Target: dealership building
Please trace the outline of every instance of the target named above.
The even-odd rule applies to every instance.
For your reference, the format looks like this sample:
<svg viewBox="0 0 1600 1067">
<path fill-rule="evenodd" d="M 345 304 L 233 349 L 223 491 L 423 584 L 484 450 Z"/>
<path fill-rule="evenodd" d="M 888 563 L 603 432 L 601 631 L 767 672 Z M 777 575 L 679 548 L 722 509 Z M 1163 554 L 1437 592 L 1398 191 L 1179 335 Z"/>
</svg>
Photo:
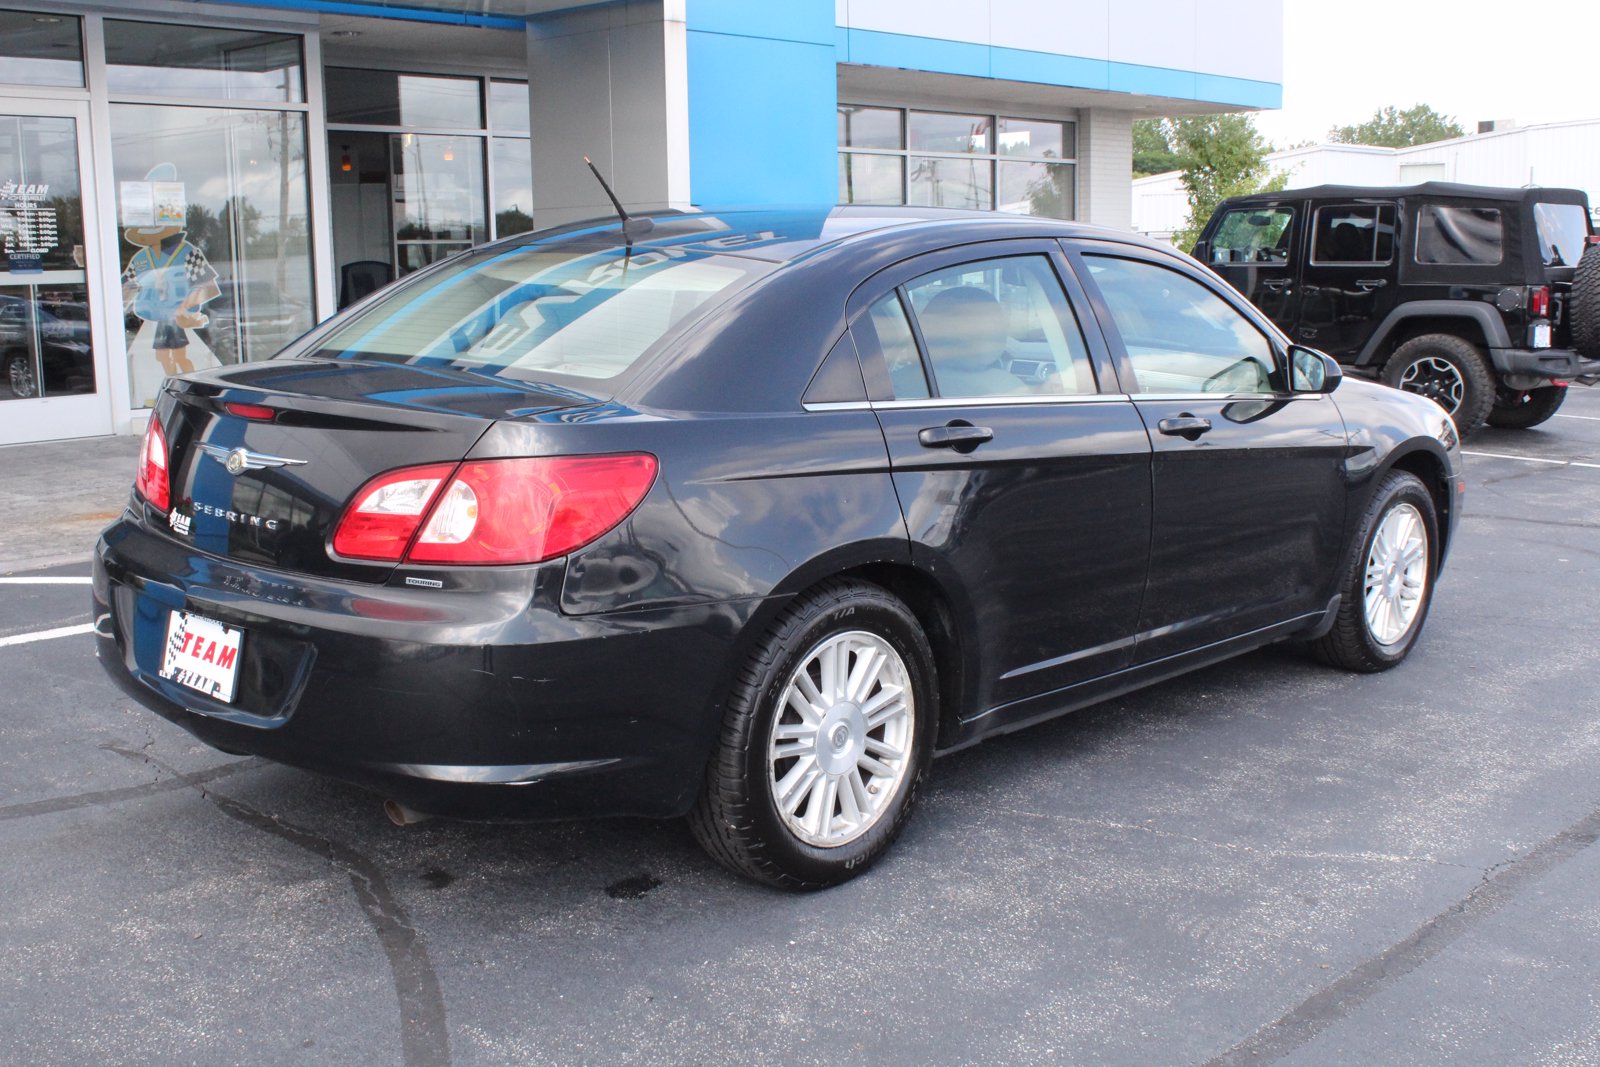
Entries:
<svg viewBox="0 0 1600 1067">
<path fill-rule="evenodd" d="M 842 202 L 947 206 L 1042 214 L 1124 228 L 1131 224 L 1131 122 L 1138 118 L 1279 107 L 1281 103 L 1282 0 L 680 0 L 580 3 L 569 0 L 257 0 L 249 4 L 159 1 L 7 5 L 0 6 L 0 444 L 140 431 L 163 375 L 268 357 L 291 338 L 378 286 L 476 243 L 612 211 L 582 157 L 591 157 L 629 208 Z"/>
</svg>

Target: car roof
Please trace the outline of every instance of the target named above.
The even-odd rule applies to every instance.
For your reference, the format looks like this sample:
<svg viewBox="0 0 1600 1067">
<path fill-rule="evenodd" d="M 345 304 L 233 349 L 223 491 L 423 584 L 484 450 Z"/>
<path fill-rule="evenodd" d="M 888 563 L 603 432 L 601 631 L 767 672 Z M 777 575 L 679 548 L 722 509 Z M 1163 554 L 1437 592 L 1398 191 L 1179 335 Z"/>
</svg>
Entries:
<svg viewBox="0 0 1600 1067">
<path fill-rule="evenodd" d="M 1412 197 L 1435 197 L 1445 199 L 1481 199 L 1501 201 L 1578 203 L 1587 204 L 1586 194 L 1582 190 L 1552 187 L 1494 187 L 1435 181 L 1429 181 L 1410 185 L 1387 186 L 1323 185 L 1229 198 L 1228 203 L 1256 204 L 1288 199 L 1366 199 Z"/>
<path fill-rule="evenodd" d="M 633 217 L 650 219 L 651 229 L 640 234 L 635 222 L 634 254 L 675 248 L 736 256 L 783 264 L 831 250 L 871 243 L 876 239 L 915 232 L 934 245 L 943 237 L 955 243 L 1022 238 L 1078 238 L 1115 241 L 1170 253 L 1172 248 L 1130 233 L 1087 224 L 999 212 L 900 206 L 833 205 L 815 206 L 645 211 Z M 595 251 L 604 246 L 620 247 L 624 244 L 621 222 L 614 216 L 586 220 L 505 239 L 496 247 L 545 246 L 552 252 Z"/>
</svg>

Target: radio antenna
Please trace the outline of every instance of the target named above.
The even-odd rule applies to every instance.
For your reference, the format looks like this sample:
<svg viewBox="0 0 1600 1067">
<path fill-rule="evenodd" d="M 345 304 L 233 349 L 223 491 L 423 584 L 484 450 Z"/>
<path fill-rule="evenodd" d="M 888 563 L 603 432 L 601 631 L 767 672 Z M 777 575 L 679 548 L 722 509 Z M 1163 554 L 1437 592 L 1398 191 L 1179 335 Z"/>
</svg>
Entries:
<svg viewBox="0 0 1600 1067">
<path fill-rule="evenodd" d="M 621 223 L 626 247 L 630 253 L 635 233 L 641 236 L 653 229 L 653 221 L 647 218 L 634 218 L 628 214 L 609 184 L 589 157 L 585 155 L 582 158 L 600 184 L 613 205 Z"/>
</svg>

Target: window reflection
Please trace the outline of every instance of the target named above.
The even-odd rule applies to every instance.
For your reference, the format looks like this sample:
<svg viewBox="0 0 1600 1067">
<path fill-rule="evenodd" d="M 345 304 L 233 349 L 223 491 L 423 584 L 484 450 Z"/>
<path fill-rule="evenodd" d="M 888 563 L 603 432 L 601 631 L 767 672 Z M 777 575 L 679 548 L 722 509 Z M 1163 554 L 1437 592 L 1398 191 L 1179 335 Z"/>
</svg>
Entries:
<svg viewBox="0 0 1600 1067">
<path fill-rule="evenodd" d="M 271 33 L 129 21 L 109 20 L 105 22 L 107 83 L 113 91 L 133 94 L 285 102 L 303 102 L 301 44 L 298 36 Z"/>
<path fill-rule="evenodd" d="M 326 72 L 327 119 L 331 123 L 473 130 L 483 129 L 483 112 L 479 79 L 422 75 L 329 67 Z"/>
<path fill-rule="evenodd" d="M 80 27 L 78 18 L 52 14 L 16 11 L 0 11 L 0 82 L 38 86 L 81 87 L 84 83 Z"/>
<path fill-rule="evenodd" d="M 266 358 L 307 328 L 312 320 L 312 279 L 307 202 L 304 115 L 288 112 L 113 104 L 113 173 L 117 183 L 125 318 L 133 404 L 150 404 L 164 374 Z"/>
<path fill-rule="evenodd" d="M 495 138 L 492 143 L 492 152 L 495 193 L 495 233 L 499 238 L 533 229 L 533 200 L 530 141 L 522 138 Z"/>
<path fill-rule="evenodd" d="M 393 213 L 398 260 L 396 276 L 401 276 L 485 240 L 483 140 L 479 138 L 458 138 L 445 135 L 391 134 Z"/>
</svg>

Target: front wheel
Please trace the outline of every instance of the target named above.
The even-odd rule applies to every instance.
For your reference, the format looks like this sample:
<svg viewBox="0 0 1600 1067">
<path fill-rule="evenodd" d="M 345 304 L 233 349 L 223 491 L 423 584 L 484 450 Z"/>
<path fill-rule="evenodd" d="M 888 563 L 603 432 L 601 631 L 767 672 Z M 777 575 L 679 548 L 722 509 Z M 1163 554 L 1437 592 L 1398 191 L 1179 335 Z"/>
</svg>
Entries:
<svg viewBox="0 0 1600 1067">
<path fill-rule="evenodd" d="M 1542 424 L 1554 415 L 1566 398 L 1567 386 L 1547 386 L 1526 391 L 1499 388 L 1495 403 L 1488 416 L 1487 421 L 1489 425 L 1502 428 L 1526 429 Z"/>
<path fill-rule="evenodd" d="M 878 586 L 842 581 L 829 583 L 802 598 L 766 636 L 735 683 L 719 742 L 710 762 L 704 790 L 689 818 L 691 829 L 708 854 L 737 873 L 786 889 L 815 889 L 842 882 L 862 872 L 889 848 L 908 818 L 931 755 L 938 715 L 932 651 L 919 623 L 906 606 Z"/>
<path fill-rule="evenodd" d="M 14 398 L 33 398 L 39 396 L 39 385 L 32 361 L 26 353 L 14 353 L 5 359 L 4 368 L 4 377 L 6 384 Z"/>
<path fill-rule="evenodd" d="M 1383 367 L 1381 377 L 1384 383 L 1431 399 L 1447 412 L 1463 436 L 1483 425 L 1495 398 L 1494 373 L 1479 347 L 1464 339 L 1450 334 L 1433 334 L 1416 337 L 1399 346 Z"/>
<path fill-rule="evenodd" d="M 1341 602 L 1331 631 L 1311 643 L 1312 651 L 1324 662 L 1353 671 L 1370 673 L 1390 669 L 1404 660 L 1418 638 L 1429 609 L 1438 558 L 1437 512 L 1431 495 L 1416 475 L 1394 470 L 1378 486 L 1354 537 L 1340 588 Z"/>
</svg>

